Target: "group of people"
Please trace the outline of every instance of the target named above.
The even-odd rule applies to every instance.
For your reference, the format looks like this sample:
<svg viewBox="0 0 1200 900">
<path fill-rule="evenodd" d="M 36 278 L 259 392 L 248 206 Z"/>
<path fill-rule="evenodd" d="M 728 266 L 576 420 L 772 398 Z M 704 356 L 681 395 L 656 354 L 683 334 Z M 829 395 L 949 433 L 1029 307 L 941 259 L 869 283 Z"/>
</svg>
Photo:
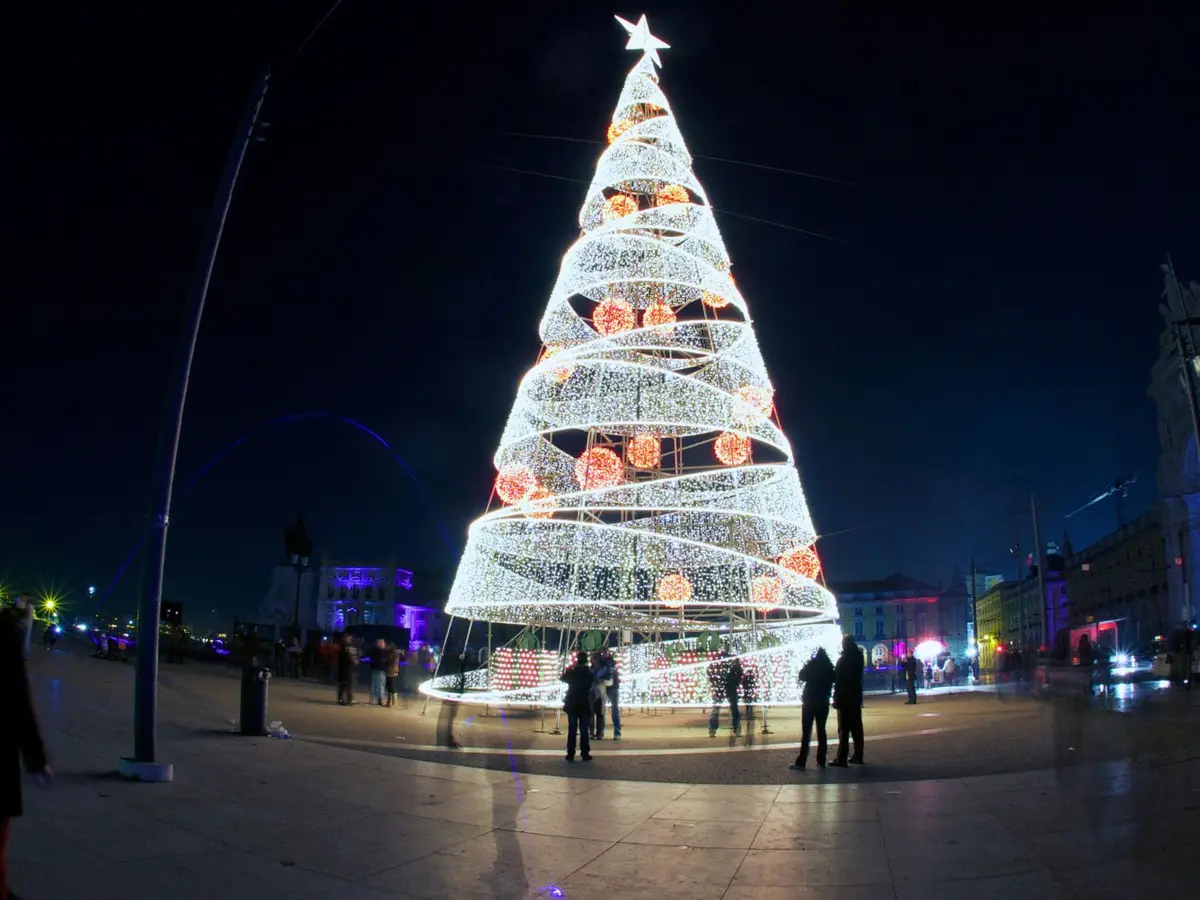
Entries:
<svg viewBox="0 0 1200 900">
<path fill-rule="evenodd" d="M 606 705 L 611 713 L 614 740 L 621 739 L 621 721 L 619 703 L 620 677 L 616 660 L 606 646 L 589 654 L 584 650 L 578 651 L 575 663 L 564 671 L 560 679 L 568 685 L 563 707 L 568 721 L 566 758 L 570 763 L 575 760 L 577 746 L 581 754 L 581 759 L 586 762 L 592 760 L 590 738 L 604 739 L 606 723 L 605 709 Z"/>
<path fill-rule="evenodd" d="M 719 729 L 721 708 L 726 704 L 730 707 L 732 733 L 738 737 L 741 733 L 741 721 L 744 712 L 746 719 L 752 719 L 754 707 L 758 702 L 757 671 L 752 667 L 743 667 L 740 659 L 726 653 L 708 666 L 707 675 L 709 690 L 712 700 L 712 709 L 709 722 L 709 737 L 715 737 Z"/>
<path fill-rule="evenodd" d="M 802 684 L 802 739 L 800 752 L 791 768 L 804 770 L 809 755 L 814 725 L 818 737 L 817 764 L 823 768 L 827 765 L 828 746 L 826 727 L 831 706 L 838 711 L 838 749 L 834 760 L 828 764 L 841 767 L 863 763 L 863 657 L 852 637 L 846 636 L 836 666 L 822 647 L 805 665 L 798 676 Z M 578 650 L 574 663 L 563 672 L 561 679 L 567 686 L 563 709 L 567 717 L 566 761 L 574 762 L 578 751 L 583 762 L 592 760 L 590 738 L 604 739 L 606 703 L 611 713 L 614 739 L 621 739 L 621 722 L 619 706 L 620 679 L 617 664 L 608 647 L 590 653 Z M 709 666 L 708 675 L 714 705 L 710 720 L 710 736 L 717 733 L 721 705 L 729 703 L 735 735 L 740 733 L 739 697 L 748 705 L 757 701 L 756 683 L 737 657 L 726 656 Z"/>
<path fill-rule="evenodd" d="M 370 674 L 370 702 L 379 706 L 394 707 L 398 704 L 400 665 L 406 662 L 407 652 L 393 642 L 379 638 L 374 645 L 366 658 Z M 362 657 L 359 639 L 351 635 L 344 635 L 332 644 L 330 652 L 331 660 L 330 669 L 331 677 L 336 677 L 337 701 L 340 705 L 353 705 L 359 665 Z"/>
<path fill-rule="evenodd" d="M 829 765 L 846 768 L 849 764 L 863 764 L 863 721 L 862 717 L 864 660 L 861 652 L 851 636 L 845 636 L 836 666 L 822 647 L 814 655 L 801 669 L 799 679 L 802 683 L 802 735 L 800 752 L 790 769 L 804 769 L 809 755 L 813 728 L 815 724 L 818 743 L 816 762 L 823 769 L 827 763 L 828 747 L 826 725 L 831 705 L 837 712 L 838 746 L 836 757 Z M 851 739 L 853 743 L 853 756 L 849 752 Z"/>
</svg>

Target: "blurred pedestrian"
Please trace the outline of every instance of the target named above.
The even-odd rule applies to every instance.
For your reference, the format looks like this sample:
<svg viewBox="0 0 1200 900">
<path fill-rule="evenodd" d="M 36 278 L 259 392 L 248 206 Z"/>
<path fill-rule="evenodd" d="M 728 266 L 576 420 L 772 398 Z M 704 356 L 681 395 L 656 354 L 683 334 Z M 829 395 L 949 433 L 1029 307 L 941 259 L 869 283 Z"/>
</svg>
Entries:
<svg viewBox="0 0 1200 900">
<path fill-rule="evenodd" d="M 758 683 L 757 668 L 753 662 L 744 671 L 742 682 L 742 704 L 744 717 L 748 722 L 752 722 L 754 718 L 754 708 L 758 701 Z M 748 725 L 748 729 L 752 730 L 752 726 Z"/>
<path fill-rule="evenodd" d="M 287 649 L 287 653 L 290 671 L 290 677 L 294 679 L 299 679 L 301 672 L 301 658 L 302 650 L 298 637 L 293 637 Z"/>
<path fill-rule="evenodd" d="M 10 831 L 11 819 L 22 815 L 21 763 L 34 776 L 40 786 L 46 787 L 52 775 L 46 756 L 33 704 L 23 650 L 26 631 L 21 620 L 22 611 L 6 609 L 0 612 L 0 723 L 0 764 L 3 768 L 0 784 L 0 898 L 16 897 L 8 891 L 6 853 Z"/>
<path fill-rule="evenodd" d="M 903 668 L 905 681 L 905 685 L 908 697 L 905 705 L 915 705 L 917 697 L 918 662 L 910 649 L 903 663 Z"/>
<path fill-rule="evenodd" d="M 354 688 L 357 675 L 358 656 L 353 637 L 349 635 L 344 635 L 338 653 L 338 703 L 344 705 L 354 705 Z"/>
<path fill-rule="evenodd" d="M 20 594 L 14 600 L 14 617 L 19 630 L 21 652 L 24 657 L 28 658 L 31 646 L 31 638 L 34 627 L 35 616 L 34 601 L 28 594 Z"/>
<path fill-rule="evenodd" d="M 613 740 L 621 740 L 621 720 L 619 703 L 620 678 L 616 661 L 608 646 L 600 649 L 600 658 L 602 669 L 596 676 L 605 694 L 610 711 L 613 728 Z"/>
<path fill-rule="evenodd" d="M 394 642 L 388 642 L 385 652 L 385 682 L 387 697 L 386 706 L 391 707 L 397 704 L 397 686 L 399 671 L 399 651 Z"/>
<path fill-rule="evenodd" d="M 596 650 L 590 654 L 590 665 L 594 682 L 591 694 L 592 720 L 591 737 L 598 740 L 604 740 L 605 722 L 605 692 L 602 680 L 600 652 Z"/>
<path fill-rule="evenodd" d="M 371 701 L 380 706 L 384 706 L 384 696 L 386 685 L 387 663 L 386 654 L 387 650 L 385 640 L 381 638 L 376 640 L 374 649 L 370 652 L 369 665 L 371 681 L 370 692 Z"/>
</svg>

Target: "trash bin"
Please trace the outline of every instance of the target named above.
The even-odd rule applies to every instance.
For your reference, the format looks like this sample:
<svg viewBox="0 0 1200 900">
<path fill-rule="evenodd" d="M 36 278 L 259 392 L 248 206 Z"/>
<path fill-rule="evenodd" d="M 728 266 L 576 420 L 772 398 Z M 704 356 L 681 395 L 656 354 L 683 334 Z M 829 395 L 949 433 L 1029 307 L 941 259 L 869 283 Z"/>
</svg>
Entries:
<svg viewBox="0 0 1200 900">
<path fill-rule="evenodd" d="M 243 669 L 240 702 L 240 733 L 244 735 L 264 736 L 267 732 L 267 708 L 268 686 L 270 678 L 270 669 L 260 666 L 248 666 Z"/>
</svg>

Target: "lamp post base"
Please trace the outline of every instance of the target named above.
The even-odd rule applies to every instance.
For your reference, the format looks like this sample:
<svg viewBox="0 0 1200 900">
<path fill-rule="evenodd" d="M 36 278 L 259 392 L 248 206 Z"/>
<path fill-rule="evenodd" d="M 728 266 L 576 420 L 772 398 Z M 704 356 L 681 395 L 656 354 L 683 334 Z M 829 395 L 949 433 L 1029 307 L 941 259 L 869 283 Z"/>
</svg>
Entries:
<svg viewBox="0 0 1200 900">
<path fill-rule="evenodd" d="M 173 779 L 173 764 L 141 762 L 128 757 L 121 757 L 118 766 L 118 771 L 121 776 L 131 780 L 149 783 L 170 783 Z"/>
</svg>

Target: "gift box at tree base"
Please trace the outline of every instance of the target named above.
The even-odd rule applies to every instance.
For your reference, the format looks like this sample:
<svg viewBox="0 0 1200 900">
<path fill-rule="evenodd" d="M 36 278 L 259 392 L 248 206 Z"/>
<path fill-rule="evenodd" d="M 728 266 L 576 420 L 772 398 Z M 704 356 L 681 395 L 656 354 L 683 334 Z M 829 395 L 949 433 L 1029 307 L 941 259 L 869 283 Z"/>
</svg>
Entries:
<svg viewBox="0 0 1200 900">
<path fill-rule="evenodd" d="M 705 706 L 712 702 L 725 667 L 739 657 L 754 704 L 773 705 L 799 703 L 798 670 L 819 645 L 836 655 L 840 641 L 835 598 L 823 585 L 814 528 L 745 298 L 738 289 L 714 214 L 657 75 L 666 44 L 650 33 L 644 16 L 636 24 L 619 19 L 640 59 L 627 76 L 579 216 L 580 236 L 566 253 L 539 328 L 541 343 L 536 362 L 523 378 L 494 459 L 497 480 L 489 510 L 472 524 L 445 610 L 479 639 L 491 623 L 508 625 L 516 638 L 490 652 L 487 666 L 461 674 L 440 669 L 420 690 L 444 700 L 553 707 L 562 703 L 561 672 L 577 650 L 611 646 L 620 671 L 622 704 L 654 706 Z"/>
</svg>

